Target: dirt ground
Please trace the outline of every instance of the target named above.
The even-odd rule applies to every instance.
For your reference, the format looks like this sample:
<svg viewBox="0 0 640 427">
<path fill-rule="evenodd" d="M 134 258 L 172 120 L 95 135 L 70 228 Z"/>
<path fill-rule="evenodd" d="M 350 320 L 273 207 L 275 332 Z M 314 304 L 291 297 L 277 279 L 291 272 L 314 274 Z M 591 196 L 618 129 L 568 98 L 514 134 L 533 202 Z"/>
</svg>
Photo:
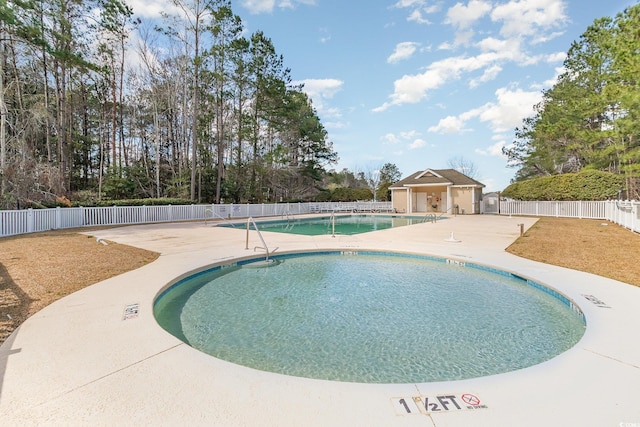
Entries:
<svg viewBox="0 0 640 427">
<path fill-rule="evenodd" d="M 34 313 L 62 297 L 92 284 L 140 267 L 155 260 L 160 254 L 110 242 L 107 246 L 97 242 L 95 238 L 79 233 L 91 230 L 65 230 L 10 237 L 0 239 L 0 344 L 25 320 Z M 509 247 L 506 251 L 522 257 L 597 274 L 640 287 L 640 264 L 637 259 L 640 252 L 640 236 L 616 225 L 602 221 L 552 218 L 542 218 L 520 238 Z"/>
</svg>

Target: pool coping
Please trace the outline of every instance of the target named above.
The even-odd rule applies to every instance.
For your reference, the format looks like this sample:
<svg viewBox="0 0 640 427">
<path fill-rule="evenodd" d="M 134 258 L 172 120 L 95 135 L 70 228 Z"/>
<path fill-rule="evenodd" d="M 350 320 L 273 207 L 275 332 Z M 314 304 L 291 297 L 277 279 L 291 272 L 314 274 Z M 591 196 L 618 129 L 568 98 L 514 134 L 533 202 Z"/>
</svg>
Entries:
<svg viewBox="0 0 640 427">
<path fill-rule="evenodd" d="M 579 304 L 587 320 L 586 333 L 576 346 L 551 360 L 519 371 L 468 380 L 414 384 L 358 384 L 305 379 L 258 371 L 219 360 L 192 349 L 160 328 L 153 317 L 152 306 L 154 298 L 164 286 L 206 266 L 248 256 L 242 231 L 197 223 L 125 227 L 90 232 L 101 239 L 159 251 L 162 256 L 150 265 L 94 285 L 62 299 L 29 318 L 0 348 L 0 423 L 5 424 L 108 424 L 277 425 L 347 425 L 520 426 L 561 425 L 601 426 L 640 423 L 640 407 L 636 399 L 640 375 L 640 344 L 634 341 L 640 323 L 636 308 L 640 302 L 640 288 L 598 276 L 530 261 L 506 253 L 503 249 L 518 237 L 520 222 L 528 229 L 536 219 L 483 216 L 459 216 L 442 222 L 416 225 L 351 236 L 303 236 L 263 232 L 265 240 L 282 251 L 325 249 L 395 251 L 432 255 L 491 266 L 526 277 L 552 287 Z M 459 242 L 446 242 L 449 234 L 454 232 Z M 251 235 L 252 243 L 260 244 L 255 235 Z"/>
</svg>

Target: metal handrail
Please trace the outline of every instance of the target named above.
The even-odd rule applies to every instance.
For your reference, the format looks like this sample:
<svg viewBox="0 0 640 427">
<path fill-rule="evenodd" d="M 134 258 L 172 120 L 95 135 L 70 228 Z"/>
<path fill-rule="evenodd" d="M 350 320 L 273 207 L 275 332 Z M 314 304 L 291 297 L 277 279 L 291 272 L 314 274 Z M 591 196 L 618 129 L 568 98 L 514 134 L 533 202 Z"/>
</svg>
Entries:
<svg viewBox="0 0 640 427">
<path fill-rule="evenodd" d="M 287 210 L 282 213 L 283 220 L 285 218 L 289 221 L 294 218 L 294 216 L 291 212 Z"/>
<path fill-rule="evenodd" d="M 335 210 L 334 210 L 331 215 L 330 219 L 332 226 L 332 237 L 335 237 Z"/>
<path fill-rule="evenodd" d="M 262 247 L 258 246 L 254 247 L 254 251 L 259 248 L 266 251 L 266 261 L 269 261 L 270 252 L 262 235 L 255 221 L 251 216 L 247 220 L 246 243 L 245 249 L 248 250 L 249 248 L 249 237 L 250 225 L 253 224 L 254 228 L 258 235 L 263 245 Z M 274 252 L 279 248 L 276 248 L 272 251 Z"/>
<path fill-rule="evenodd" d="M 211 209 L 206 209 L 205 211 L 205 215 L 204 224 L 207 225 L 207 219 L 206 213 L 210 213 L 209 212 L 212 214 L 212 218 L 215 217 L 220 218 L 222 221 L 227 222 L 231 225 L 231 227 L 235 228 L 235 227 L 234 223 L 230 221 L 226 218 L 222 216 L 216 212 Z"/>
<path fill-rule="evenodd" d="M 425 217 L 423 221 L 424 222 L 433 222 L 433 223 L 437 222 L 437 218 L 436 214 L 431 213 L 427 213 L 426 215 L 425 213 Z"/>
</svg>

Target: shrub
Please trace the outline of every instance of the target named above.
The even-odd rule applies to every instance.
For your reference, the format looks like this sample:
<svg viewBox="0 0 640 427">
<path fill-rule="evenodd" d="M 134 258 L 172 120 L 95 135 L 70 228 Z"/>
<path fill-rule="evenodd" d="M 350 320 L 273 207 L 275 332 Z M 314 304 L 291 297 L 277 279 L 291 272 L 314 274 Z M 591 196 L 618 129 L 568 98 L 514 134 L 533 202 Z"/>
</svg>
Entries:
<svg viewBox="0 0 640 427">
<path fill-rule="evenodd" d="M 518 200 L 564 201 L 587 200 L 603 200 L 617 198 L 619 192 L 624 186 L 624 179 L 621 175 L 595 170 L 584 170 L 580 172 L 541 177 L 513 183 L 502 192 L 503 197 L 508 197 Z"/>
</svg>

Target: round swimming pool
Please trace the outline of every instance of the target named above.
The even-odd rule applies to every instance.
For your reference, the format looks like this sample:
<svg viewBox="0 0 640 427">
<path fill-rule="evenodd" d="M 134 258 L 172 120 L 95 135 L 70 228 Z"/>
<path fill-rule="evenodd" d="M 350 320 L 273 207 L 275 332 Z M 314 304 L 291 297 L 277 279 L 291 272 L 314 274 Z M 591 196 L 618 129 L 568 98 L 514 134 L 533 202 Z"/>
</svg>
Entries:
<svg viewBox="0 0 640 427">
<path fill-rule="evenodd" d="M 581 311 L 564 296 L 546 287 L 505 272 L 468 263 L 414 255 L 370 252 L 325 252 L 282 255 L 265 264 L 263 260 L 213 268 L 176 282 L 157 297 L 154 309 L 156 319 L 163 328 L 193 347 L 220 359 L 261 370 L 309 378 L 368 383 L 410 383 L 465 379 L 506 372 L 534 365 L 554 357 L 575 345 L 584 334 L 585 324 Z"/>
</svg>

